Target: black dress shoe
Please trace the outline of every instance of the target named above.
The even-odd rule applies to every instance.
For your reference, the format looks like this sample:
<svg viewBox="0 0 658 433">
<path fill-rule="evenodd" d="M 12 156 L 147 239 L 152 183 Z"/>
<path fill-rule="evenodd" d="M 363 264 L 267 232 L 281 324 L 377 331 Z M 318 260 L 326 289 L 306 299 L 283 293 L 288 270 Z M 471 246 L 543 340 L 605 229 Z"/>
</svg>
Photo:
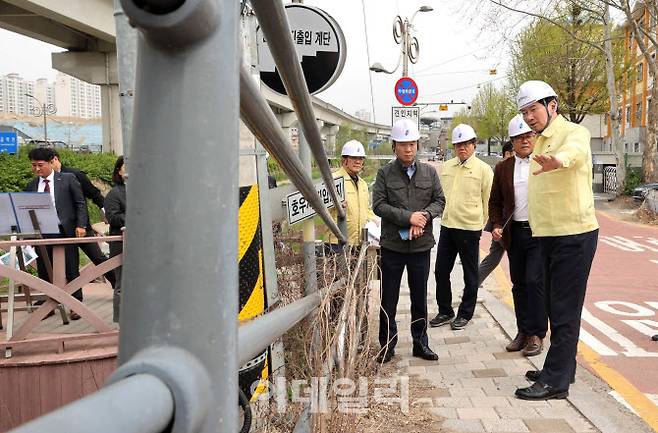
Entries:
<svg viewBox="0 0 658 433">
<path fill-rule="evenodd" d="M 384 348 L 380 352 L 376 359 L 377 364 L 382 364 L 390 362 L 395 354 L 394 349 L 392 349 L 388 350 Z"/>
<path fill-rule="evenodd" d="M 421 358 L 425 360 L 434 361 L 438 360 L 438 355 L 434 352 L 427 346 L 423 345 L 413 345 L 412 356 Z"/>
<path fill-rule="evenodd" d="M 450 323 L 453 318 L 454 318 L 454 314 L 451 315 L 438 313 L 434 318 L 429 321 L 429 325 L 432 327 L 436 327 L 444 325 Z"/>
<path fill-rule="evenodd" d="M 526 371 L 525 375 L 526 379 L 531 380 L 529 381 L 535 382 L 539 380 L 539 378 L 541 371 L 539 370 L 528 370 L 530 371 Z M 572 384 L 576 382 L 574 377 L 571 381 Z"/>
<path fill-rule="evenodd" d="M 451 323 L 451 329 L 454 330 L 460 330 L 464 328 L 465 328 L 469 321 L 469 320 L 466 319 L 461 317 L 456 317 Z"/>
<path fill-rule="evenodd" d="M 525 388 L 517 389 L 515 393 L 516 397 L 523 400 L 531 400 L 535 401 L 539 400 L 562 399 L 566 398 L 568 395 L 568 390 L 559 390 L 552 387 L 539 381 L 538 381 L 529 387 Z"/>
</svg>

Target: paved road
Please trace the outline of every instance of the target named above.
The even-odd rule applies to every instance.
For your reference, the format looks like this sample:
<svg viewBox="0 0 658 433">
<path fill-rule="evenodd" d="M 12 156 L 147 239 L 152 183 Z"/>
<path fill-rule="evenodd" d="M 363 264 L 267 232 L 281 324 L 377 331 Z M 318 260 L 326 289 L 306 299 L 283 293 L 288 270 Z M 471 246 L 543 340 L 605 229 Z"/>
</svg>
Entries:
<svg viewBox="0 0 658 433">
<path fill-rule="evenodd" d="M 581 341 L 591 349 L 583 351 L 583 358 L 587 365 L 608 381 L 612 381 L 615 389 L 637 410 L 652 410 L 658 418 L 658 342 L 651 341 L 651 336 L 658 333 L 658 228 L 620 220 L 610 212 L 598 211 L 597 215 L 600 225 L 599 243 L 590 278 L 582 324 Z M 642 396 L 651 401 L 653 406 L 646 400 Z"/>
<path fill-rule="evenodd" d="M 605 380 L 614 390 L 614 396 L 640 415 L 654 430 L 658 431 L 658 342 L 653 342 L 650 337 L 658 332 L 658 228 L 621 220 L 612 212 L 598 210 L 597 215 L 600 226 L 599 242 L 589 281 L 581 329 L 579 359 L 581 365 Z M 505 257 L 501 263 L 502 271 L 496 275 L 504 280 L 502 297 L 511 303 L 508 261 Z M 487 233 L 482 235 L 481 250 L 488 251 L 491 236 Z M 597 207 L 608 207 L 602 202 L 597 202 Z"/>
</svg>

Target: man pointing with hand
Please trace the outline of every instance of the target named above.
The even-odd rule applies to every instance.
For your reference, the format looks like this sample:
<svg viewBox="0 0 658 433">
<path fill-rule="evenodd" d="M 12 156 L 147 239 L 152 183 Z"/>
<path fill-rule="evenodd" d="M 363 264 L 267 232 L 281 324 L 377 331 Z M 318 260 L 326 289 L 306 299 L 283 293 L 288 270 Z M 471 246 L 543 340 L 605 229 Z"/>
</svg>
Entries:
<svg viewBox="0 0 658 433">
<path fill-rule="evenodd" d="M 534 174 L 528 178 L 528 194 L 529 222 L 533 236 L 539 238 L 544 274 L 546 303 L 551 332 L 551 344 L 541 371 L 527 371 L 526 378 L 534 382 L 532 386 L 515 391 L 518 398 L 529 400 L 541 400 L 567 398 L 569 387 L 575 378 L 577 346 L 579 335 L 581 314 L 590 270 L 597 246 L 598 224 L 595 213 L 592 185 L 592 162 L 589 133 L 586 128 L 568 121 L 558 114 L 558 102 L 556 93 L 551 86 L 542 81 L 527 81 L 521 85 L 517 97 L 518 108 L 527 124 L 537 135 L 532 166 L 529 170 Z"/>
</svg>

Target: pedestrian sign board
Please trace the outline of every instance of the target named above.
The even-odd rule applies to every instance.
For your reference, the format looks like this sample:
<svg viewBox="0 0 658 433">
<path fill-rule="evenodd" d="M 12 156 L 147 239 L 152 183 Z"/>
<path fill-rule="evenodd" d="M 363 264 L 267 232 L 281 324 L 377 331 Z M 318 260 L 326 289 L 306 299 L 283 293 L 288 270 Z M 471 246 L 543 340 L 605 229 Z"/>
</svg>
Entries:
<svg viewBox="0 0 658 433">
<path fill-rule="evenodd" d="M 413 121 L 417 124 L 418 129 L 420 130 L 420 111 L 419 107 L 415 106 L 411 107 L 399 106 L 393 106 L 392 109 L 392 125 L 398 120 L 405 118 L 409 119 Z"/>
<path fill-rule="evenodd" d="M 14 154 L 18 153 L 18 138 L 16 132 L 0 132 L 0 153 L 5 153 Z"/>
<path fill-rule="evenodd" d="M 297 191 L 286 196 L 287 215 L 289 224 L 294 224 L 312 217 L 316 215 L 316 211 L 313 209 L 300 192 Z M 318 196 L 328 209 L 334 206 L 329 190 L 326 188 L 324 183 L 315 185 Z M 334 179 L 335 186 L 337 190 L 341 202 L 345 202 L 345 196 L 344 179 L 342 176 Z"/>
<path fill-rule="evenodd" d="M 416 101 L 418 97 L 418 86 L 412 78 L 408 77 L 401 77 L 396 83 L 394 89 L 396 98 L 399 103 L 406 106 L 413 105 Z"/>
<path fill-rule="evenodd" d="M 344 66 L 346 58 L 346 43 L 345 38 L 337 22 L 329 15 L 321 9 L 297 3 L 285 4 L 285 10 L 295 50 L 310 94 L 315 94 L 323 91 L 330 87 L 340 75 Z M 261 81 L 272 90 L 283 95 L 287 94 L 264 34 L 259 26 L 257 33 L 258 60 L 259 64 Z"/>
</svg>

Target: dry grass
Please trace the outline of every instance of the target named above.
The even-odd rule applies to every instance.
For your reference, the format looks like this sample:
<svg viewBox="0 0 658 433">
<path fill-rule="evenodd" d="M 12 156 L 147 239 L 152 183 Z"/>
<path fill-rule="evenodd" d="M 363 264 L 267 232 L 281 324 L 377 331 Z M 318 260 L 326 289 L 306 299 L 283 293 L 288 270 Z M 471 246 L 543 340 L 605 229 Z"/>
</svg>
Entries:
<svg viewBox="0 0 658 433">
<path fill-rule="evenodd" d="M 377 385 L 376 379 L 395 378 L 398 384 L 400 376 L 407 378 L 390 363 L 381 367 L 374 362 L 379 345 L 373 345 L 370 330 L 377 327 L 368 324 L 379 312 L 369 304 L 370 299 L 369 282 L 378 270 L 370 260 L 365 276 L 366 250 L 352 250 L 342 255 L 336 254 L 317 258 L 318 287 L 324 294 L 320 306 L 313 314 L 284 335 L 286 392 L 287 404 L 285 411 L 277 410 L 277 401 L 269 400 L 260 419 L 265 420 L 260 431 L 276 433 L 291 432 L 306 405 L 290 398 L 294 393 L 293 380 L 300 380 L 309 385 L 314 378 L 323 378 L 316 400 L 326 402 L 326 409 L 311 417 L 311 431 L 327 433 L 415 432 L 425 430 L 440 431 L 440 419 L 429 414 L 423 406 L 423 397 L 432 386 L 414 377 L 408 379 L 408 393 L 404 395 L 402 386 L 394 386 L 386 391 L 386 396 L 391 399 L 409 396 L 406 405 L 395 402 L 384 402 L 375 389 L 389 386 Z M 301 298 L 304 291 L 303 265 L 299 247 L 277 241 L 277 262 L 279 290 L 284 305 Z M 349 397 L 365 397 L 350 412 L 345 410 L 345 402 L 334 390 L 346 389 L 343 384 L 345 379 L 351 379 L 356 387 Z M 359 387 L 362 382 L 365 387 L 363 392 Z"/>
</svg>

